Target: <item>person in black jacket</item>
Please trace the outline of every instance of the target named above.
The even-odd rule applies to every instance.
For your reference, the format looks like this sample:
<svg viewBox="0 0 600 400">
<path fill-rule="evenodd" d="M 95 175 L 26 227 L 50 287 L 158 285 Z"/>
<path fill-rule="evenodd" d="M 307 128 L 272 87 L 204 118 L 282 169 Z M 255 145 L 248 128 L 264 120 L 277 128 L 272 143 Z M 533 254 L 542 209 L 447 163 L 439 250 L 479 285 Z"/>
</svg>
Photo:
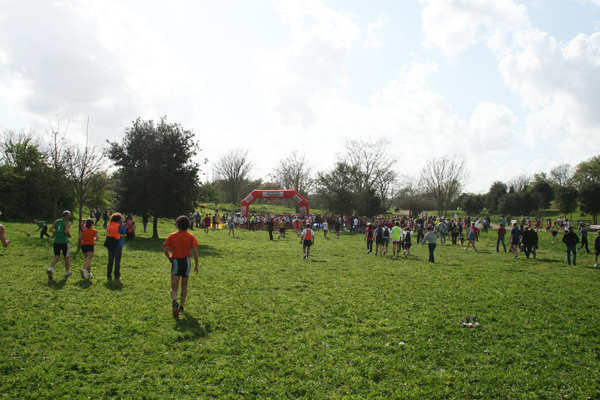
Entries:
<svg viewBox="0 0 600 400">
<path fill-rule="evenodd" d="M 568 232 L 564 234 L 562 241 L 566 244 L 567 258 L 568 265 L 571 265 L 571 259 L 570 255 L 573 254 L 573 265 L 576 265 L 576 257 L 577 253 L 576 246 L 579 241 L 579 237 L 577 235 L 574 231 L 573 227 L 570 226 Z"/>
<path fill-rule="evenodd" d="M 599 230 L 595 239 L 594 245 L 595 255 L 595 263 L 594 267 L 598 267 L 598 256 L 600 253 L 600 230 Z"/>
<path fill-rule="evenodd" d="M 268 231 L 270 239 L 270 240 L 274 240 L 273 237 L 274 223 L 273 218 L 269 218 L 267 224 Z"/>
<path fill-rule="evenodd" d="M 532 254 L 534 259 L 536 258 L 536 251 L 538 243 L 538 236 L 536 231 L 532 228 L 525 227 L 522 236 L 522 243 L 524 247 L 524 251 L 527 258 Z"/>
</svg>

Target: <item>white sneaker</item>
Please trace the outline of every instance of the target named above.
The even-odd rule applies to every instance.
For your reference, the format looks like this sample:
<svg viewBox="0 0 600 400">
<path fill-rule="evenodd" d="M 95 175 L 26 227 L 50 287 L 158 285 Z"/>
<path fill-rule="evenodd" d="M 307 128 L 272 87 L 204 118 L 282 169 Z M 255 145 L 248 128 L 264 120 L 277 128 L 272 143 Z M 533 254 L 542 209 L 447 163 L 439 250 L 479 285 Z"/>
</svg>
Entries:
<svg viewBox="0 0 600 400">
<path fill-rule="evenodd" d="M 83 269 L 79 272 L 81 272 L 81 275 L 82 279 L 85 279 L 86 275 L 86 273 L 85 269 Z"/>
<path fill-rule="evenodd" d="M 67 270 L 69 271 L 66 271 L 65 276 L 67 278 L 71 276 L 72 275 L 72 271 L 71 270 Z"/>
<path fill-rule="evenodd" d="M 594 263 L 594 267 L 598 267 L 598 266 L 597 262 L 595 265 Z"/>
<path fill-rule="evenodd" d="M 91 279 L 93 278 L 93 275 L 90 271 L 88 278 Z"/>
</svg>

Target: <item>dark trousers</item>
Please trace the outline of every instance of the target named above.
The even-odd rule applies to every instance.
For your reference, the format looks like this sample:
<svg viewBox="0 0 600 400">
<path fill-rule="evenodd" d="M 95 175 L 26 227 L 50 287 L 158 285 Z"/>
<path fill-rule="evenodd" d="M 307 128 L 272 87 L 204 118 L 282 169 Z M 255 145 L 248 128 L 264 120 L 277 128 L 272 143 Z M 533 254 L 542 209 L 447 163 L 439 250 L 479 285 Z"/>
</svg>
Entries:
<svg viewBox="0 0 600 400">
<path fill-rule="evenodd" d="M 579 247 L 577 248 L 578 252 L 580 250 L 585 246 L 585 248 L 588 254 L 590 253 L 590 251 L 588 247 L 588 239 L 586 238 L 581 238 L 581 243 Z"/>
<path fill-rule="evenodd" d="M 529 258 L 530 254 L 533 254 L 533 257 L 536 258 L 536 254 L 535 245 L 527 244 L 528 245 L 524 245 L 524 251 L 527 258 Z"/>
<path fill-rule="evenodd" d="M 499 244 L 501 243 L 503 246 L 505 252 L 507 251 L 504 239 L 504 236 L 498 236 L 497 241 L 496 248 L 496 252 L 500 251 L 499 250 Z"/>
<path fill-rule="evenodd" d="M 436 244 L 434 243 L 430 243 L 428 244 L 429 254 L 429 260 L 427 261 L 434 263 L 434 253 L 436 246 Z"/>
<path fill-rule="evenodd" d="M 270 240 L 274 240 L 273 237 L 273 230 L 271 229 L 268 230 L 269 234 Z"/>
<path fill-rule="evenodd" d="M 114 262 L 114 275 L 115 279 L 120 279 L 120 268 L 121 264 L 122 248 L 109 249 L 109 247 L 108 252 L 107 278 L 112 280 L 113 266 Z"/>
<path fill-rule="evenodd" d="M 367 250 L 370 252 L 372 252 L 373 245 L 373 241 L 371 240 L 367 240 Z"/>
<path fill-rule="evenodd" d="M 49 236 L 51 235 L 47 234 L 47 230 L 48 230 L 47 226 L 46 226 L 42 228 L 41 231 L 40 235 L 40 239 L 43 239 L 44 235 L 48 237 L 51 237 Z"/>
<path fill-rule="evenodd" d="M 571 252 L 573 255 L 573 265 L 576 265 L 576 257 L 577 253 L 576 249 L 576 245 L 571 245 L 573 246 L 567 245 L 566 248 L 567 253 L 567 257 L 568 265 L 571 265 Z"/>
</svg>

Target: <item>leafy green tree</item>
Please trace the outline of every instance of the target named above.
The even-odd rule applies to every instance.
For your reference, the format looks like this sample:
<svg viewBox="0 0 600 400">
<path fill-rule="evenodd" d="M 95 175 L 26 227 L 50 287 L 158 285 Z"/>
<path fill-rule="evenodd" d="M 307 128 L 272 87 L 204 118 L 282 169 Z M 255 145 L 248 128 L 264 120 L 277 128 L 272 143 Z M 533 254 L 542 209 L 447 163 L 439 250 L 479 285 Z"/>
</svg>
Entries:
<svg viewBox="0 0 600 400">
<path fill-rule="evenodd" d="M 219 202 L 219 197 L 218 193 L 213 184 L 207 182 L 200 185 L 199 188 L 199 196 L 198 194 L 199 201 L 209 203 L 215 203 Z"/>
<path fill-rule="evenodd" d="M 153 238 L 158 238 L 158 218 L 175 218 L 194 209 L 198 198 L 198 176 L 200 169 L 199 164 L 191 160 L 200 150 L 194 139 L 194 133 L 175 123 L 168 123 L 164 116 L 157 125 L 151 120 L 143 120 L 139 118 L 133 122 L 133 126 L 126 129 L 122 143 L 109 142 L 108 156 L 118 168 L 114 176 L 116 181 L 114 187 L 117 209 L 141 215 L 146 213 L 153 218 Z"/>
<path fill-rule="evenodd" d="M 484 207 L 484 200 L 483 196 L 474 194 L 467 194 L 463 199 L 462 203 L 462 207 L 464 211 L 465 211 L 469 214 L 474 215 L 479 214 Z"/>
<path fill-rule="evenodd" d="M 581 211 L 591 215 L 593 218 L 594 225 L 597 223 L 597 217 L 600 212 L 600 182 L 589 182 L 584 185 L 579 192 L 579 197 L 580 207 Z"/>
<path fill-rule="evenodd" d="M 332 170 L 326 173 L 317 173 L 317 196 L 326 209 L 338 215 L 350 215 L 354 211 L 356 202 L 355 189 L 353 182 L 352 175 L 356 173 L 355 168 L 344 162 L 338 160 Z"/>
<path fill-rule="evenodd" d="M 499 213 L 499 201 L 502 196 L 506 195 L 508 190 L 507 185 L 499 181 L 495 181 L 491 186 L 486 197 L 485 204 L 487 210 L 493 213 Z"/>
<path fill-rule="evenodd" d="M 561 212 L 565 214 L 570 214 L 577 208 L 577 204 L 578 192 L 574 187 L 568 186 L 558 186 L 555 192 L 555 196 L 558 207 Z"/>
<path fill-rule="evenodd" d="M 554 190 L 550 184 L 550 183 L 544 181 L 540 181 L 535 183 L 530 192 L 539 194 L 538 210 L 540 210 L 548 208 L 555 196 Z"/>
<path fill-rule="evenodd" d="M 573 181 L 576 187 L 581 189 L 585 184 L 593 182 L 600 183 L 600 156 L 595 156 L 587 160 L 578 164 L 575 169 L 575 173 L 573 175 Z"/>
<path fill-rule="evenodd" d="M 0 148 L 0 207 L 5 217 L 9 219 L 52 218 L 52 203 L 47 200 L 51 182 L 52 170 L 46 163 L 47 157 L 30 132 L 17 132 L 9 131 L 4 133 Z M 58 204 L 65 208 L 71 208 L 73 200 L 68 191 L 57 198 Z"/>
<path fill-rule="evenodd" d="M 538 197 L 527 191 L 516 191 L 511 193 L 510 192 L 500 198 L 499 205 L 499 211 L 501 214 L 522 215 L 530 215 L 537 209 Z"/>
</svg>

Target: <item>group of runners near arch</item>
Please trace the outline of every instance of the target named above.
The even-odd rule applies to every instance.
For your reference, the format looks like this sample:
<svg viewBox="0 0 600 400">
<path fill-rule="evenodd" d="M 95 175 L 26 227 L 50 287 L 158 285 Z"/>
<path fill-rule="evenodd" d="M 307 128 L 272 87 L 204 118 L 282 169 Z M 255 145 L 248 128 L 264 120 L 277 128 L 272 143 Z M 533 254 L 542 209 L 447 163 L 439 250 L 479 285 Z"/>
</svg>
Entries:
<svg viewBox="0 0 600 400">
<path fill-rule="evenodd" d="M 476 243 L 481 232 L 487 232 L 491 226 L 489 218 L 455 217 L 451 219 L 425 215 L 413 219 L 406 216 L 394 217 L 341 217 L 330 215 L 314 215 L 303 217 L 297 214 L 279 214 L 257 213 L 245 218 L 239 215 L 227 214 L 225 221 L 231 237 L 236 227 L 243 227 L 251 231 L 259 229 L 269 231 L 270 240 L 274 240 L 272 233 L 275 228 L 279 229 L 278 239 L 286 240 L 286 229 L 293 229 L 296 236 L 300 238 L 304 259 L 308 260 L 315 241 L 315 230 L 322 230 L 324 239 L 329 239 L 328 234 L 331 229 L 339 240 L 340 230 L 363 235 L 368 254 L 384 256 L 388 255 L 390 241 L 392 246 L 390 257 L 409 257 L 412 243 L 428 245 L 429 253 L 428 261 L 434 264 L 437 241 L 444 246 L 449 235 L 452 245 L 463 245 L 467 240 L 466 251 L 471 247 L 477 252 Z M 535 259 L 538 240 L 537 232 L 545 230 L 553 236 L 553 243 L 557 242 L 558 231 L 564 233 L 562 241 L 566 246 L 568 264 L 576 265 L 577 252 L 583 249 L 590 253 L 588 246 L 588 230 L 585 224 L 579 225 L 579 237 L 567 218 L 561 217 L 555 221 L 523 218 L 514 221 L 511 216 L 501 216 L 497 232 L 496 252 L 500 251 L 500 243 L 506 249 L 504 236 L 509 234 L 506 225 L 511 223 L 510 231 L 509 250 L 516 259 L 518 253 L 524 252 L 528 259 L 532 254 Z M 191 260 L 193 256 L 195 273 L 198 273 L 198 242 L 194 234 L 187 231 L 195 226 L 188 216 L 179 216 L 176 221 L 177 231 L 169 235 L 163 244 L 163 251 L 171 266 L 171 285 L 170 292 L 174 317 L 185 312 L 187 285 L 191 272 Z M 107 279 L 120 280 L 120 262 L 125 234 L 130 235 L 121 213 L 113 213 L 107 226 L 107 239 L 104 245 L 108 251 Z M 72 275 L 70 264 L 71 213 L 65 210 L 49 229 L 54 235 L 54 256 L 47 271 L 49 279 L 54 279 L 54 268 L 63 254 L 65 266 L 65 279 Z M 85 260 L 81 272 L 82 279 L 93 279 L 91 265 L 95 242 L 100 240 L 98 232 L 94 227 L 94 219 L 88 218 L 79 231 L 78 239 Z M 594 267 L 598 267 L 598 256 L 600 252 L 600 229 L 594 241 L 595 259 Z M 11 245 L 4 228 L 0 224 L 0 240 L 4 248 Z M 48 228 L 44 221 L 35 220 L 43 239 L 47 234 Z M 213 222 L 208 213 L 202 220 L 206 235 Z"/>
</svg>

